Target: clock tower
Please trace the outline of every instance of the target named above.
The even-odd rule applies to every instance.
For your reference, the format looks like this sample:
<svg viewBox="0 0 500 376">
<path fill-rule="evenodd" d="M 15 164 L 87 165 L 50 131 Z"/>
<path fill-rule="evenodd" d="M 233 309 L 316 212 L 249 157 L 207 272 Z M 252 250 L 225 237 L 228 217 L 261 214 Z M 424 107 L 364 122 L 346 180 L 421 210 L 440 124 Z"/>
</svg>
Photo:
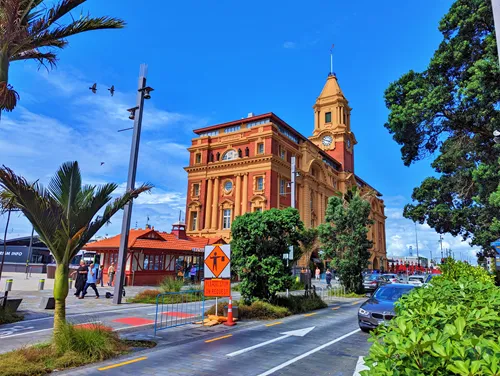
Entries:
<svg viewBox="0 0 500 376">
<path fill-rule="evenodd" d="M 352 109 L 349 107 L 348 102 L 339 86 L 338 81 L 335 75 L 330 73 L 322 91 L 316 101 L 313 107 L 314 111 L 314 130 L 313 134 L 309 139 L 315 144 L 325 151 L 342 164 L 344 171 L 354 172 L 354 145 L 357 143 L 354 135 L 351 131 L 350 124 L 350 114 Z"/>
</svg>

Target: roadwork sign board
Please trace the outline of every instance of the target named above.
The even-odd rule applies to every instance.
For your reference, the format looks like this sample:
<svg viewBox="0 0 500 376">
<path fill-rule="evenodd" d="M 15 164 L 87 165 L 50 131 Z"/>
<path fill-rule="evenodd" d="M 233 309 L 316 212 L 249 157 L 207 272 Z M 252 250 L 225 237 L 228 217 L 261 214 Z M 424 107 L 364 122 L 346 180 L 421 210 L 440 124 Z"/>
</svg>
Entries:
<svg viewBox="0 0 500 376">
<path fill-rule="evenodd" d="M 210 297 L 229 297 L 231 293 L 230 288 L 230 279 L 205 279 L 204 284 L 204 295 Z"/>
<path fill-rule="evenodd" d="M 219 278 L 226 278 L 230 279 L 231 276 L 230 271 L 230 259 L 231 255 L 230 250 L 230 245 L 213 245 L 205 246 L 204 267 L 204 279 Z"/>
</svg>

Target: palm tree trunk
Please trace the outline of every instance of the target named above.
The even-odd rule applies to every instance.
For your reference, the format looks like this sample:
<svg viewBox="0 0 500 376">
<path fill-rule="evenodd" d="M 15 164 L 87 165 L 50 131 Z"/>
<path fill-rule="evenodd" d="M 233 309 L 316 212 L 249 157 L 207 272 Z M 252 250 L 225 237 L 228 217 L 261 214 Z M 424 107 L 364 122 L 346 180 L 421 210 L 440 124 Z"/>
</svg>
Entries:
<svg viewBox="0 0 500 376">
<path fill-rule="evenodd" d="M 4 234 L 3 245 L 3 252 L 2 259 L 0 265 L 0 279 L 1 279 L 4 263 L 5 258 L 6 254 L 6 240 L 8 229 L 9 224 L 10 220 L 11 211 L 9 208 L 8 212 L 7 221 Z"/>
<path fill-rule="evenodd" d="M 9 63 L 9 58 L 7 54 L 3 52 L 0 52 L 0 82 L 3 82 L 8 83 Z"/>
<path fill-rule="evenodd" d="M 65 304 L 66 300 L 69 290 L 68 277 L 69 279 L 69 266 L 63 263 L 57 265 L 55 274 L 54 289 L 55 308 L 54 315 L 54 338 L 56 342 L 58 339 L 58 333 L 61 329 L 65 323 L 65 319 L 66 309 Z"/>
</svg>

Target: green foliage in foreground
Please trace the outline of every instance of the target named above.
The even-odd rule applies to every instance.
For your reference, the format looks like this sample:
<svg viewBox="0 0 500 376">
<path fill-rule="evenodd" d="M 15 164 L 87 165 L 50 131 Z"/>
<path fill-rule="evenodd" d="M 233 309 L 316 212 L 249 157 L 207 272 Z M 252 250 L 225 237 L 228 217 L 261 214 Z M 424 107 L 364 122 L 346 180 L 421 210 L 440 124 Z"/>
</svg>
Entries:
<svg viewBox="0 0 500 376">
<path fill-rule="evenodd" d="M 382 327 L 376 331 L 371 340 L 374 342 L 365 361 L 370 370 L 361 372 L 363 376 L 388 376 L 411 375 L 417 376 L 440 375 L 462 375 L 466 376 L 500 375 L 500 289 L 495 286 L 491 280 L 482 279 L 480 271 L 472 271 L 471 267 L 458 262 L 440 277 L 434 277 L 430 286 L 416 289 L 399 300 L 396 306 L 397 318 L 393 320 L 388 327 Z"/>
<path fill-rule="evenodd" d="M 451 258 L 447 258 L 445 263 L 440 266 L 442 273 L 442 277 L 449 280 L 457 281 L 462 278 L 467 276 L 472 278 L 476 280 L 481 283 L 488 284 L 494 282 L 494 276 L 490 274 L 483 268 L 470 265 L 470 264 L 455 260 Z"/>
<path fill-rule="evenodd" d="M 176 294 L 163 294 L 163 291 L 157 290 L 145 290 L 140 292 L 135 296 L 126 300 L 131 303 L 156 304 L 158 295 L 161 294 L 158 299 L 158 303 L 162 304 L 166 304 L 187 303 L 192 302 L 199 301 L 203 299 L 202 293 Z"/>
<path fill-rule="evenodd" d="M 0 325 L 12 323 L 20 321 L 24 319 L 23 315 L 18 314 L 8 309 L 4 309 L 0 308 Z"/>
<path fill-rule="evenodd" d="M 183 286 L 184 286 L 184 282 L 182 280 L 178 280 L 172 277 L 167 277 L 161 282 L 160 287 L 160 289 L 164 292 L 180 292 Z"/>
</svg>

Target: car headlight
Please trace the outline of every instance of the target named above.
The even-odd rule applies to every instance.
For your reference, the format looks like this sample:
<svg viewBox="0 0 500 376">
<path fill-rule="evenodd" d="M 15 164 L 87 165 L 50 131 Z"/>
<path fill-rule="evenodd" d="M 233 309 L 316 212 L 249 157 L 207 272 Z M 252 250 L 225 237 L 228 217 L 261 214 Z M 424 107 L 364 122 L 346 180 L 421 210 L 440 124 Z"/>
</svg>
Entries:
<svg viewBox="0 0 500 376">
<path fill-rule="evenodd" d="M 363 316 L 369 316 L 370 314 L 370 313 L 362 308 L 359 308 L 359 309 L 358 313 Z"/>
</svg>

